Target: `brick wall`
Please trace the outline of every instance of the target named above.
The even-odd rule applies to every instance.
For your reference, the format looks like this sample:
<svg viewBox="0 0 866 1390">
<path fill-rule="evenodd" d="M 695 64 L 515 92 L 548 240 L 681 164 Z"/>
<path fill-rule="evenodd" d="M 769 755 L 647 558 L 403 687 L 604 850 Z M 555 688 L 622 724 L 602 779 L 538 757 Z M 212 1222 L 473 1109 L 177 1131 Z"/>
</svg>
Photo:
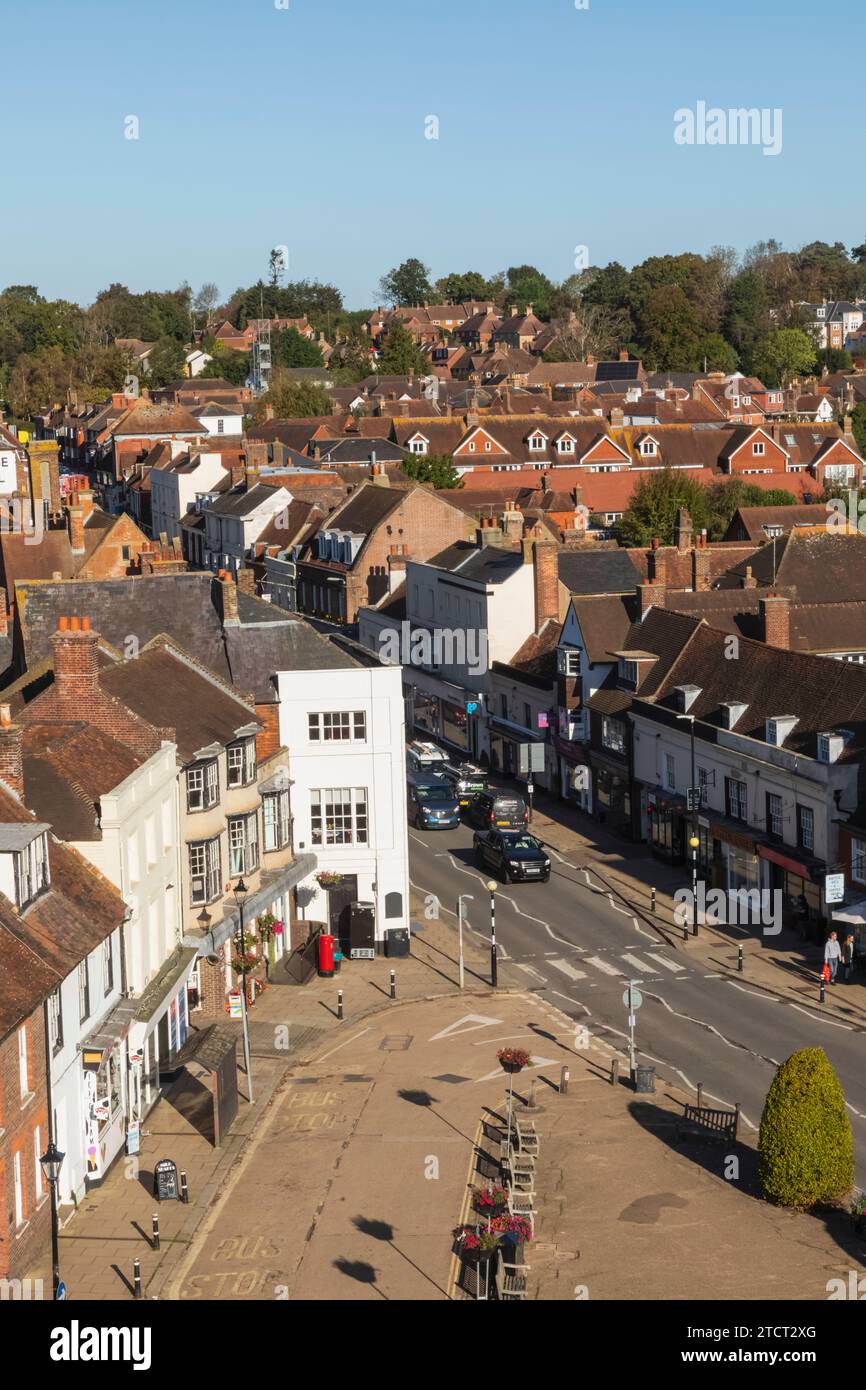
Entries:
<svg viewBox="0 0 866 1390">
<path fill-rule="evenodd" d="M 416 489 L 372 533 L 356 566 L 346 579 L 347 606 L 346 621 L 356 622 L 358 608 L 376 602 L 387 592 L 389 584 L 388 556 L 391 544 L 400 543 L 406 546 L 408 558 L 422 563 L 458 540 L 469 539 L 474 535 L 475 521 L 427 489 Z"/>
<path fill-rule="evenodd" d="M 28 1084 L 33 1098 L 22 1108 L 20 1095 L 18 1038 L 17 1029 L 0 1043 L 0 1278 L 20 1278 L 50 1243 L 50 1204 L 47 1184 L 43 1183 L 42 1197 L 37 1201 L 35 1135 L 39 1128 L 40 1153 L 47 1147 L 47 1096 L 43 1017 L 41 1006 L 26 1022 L 28 1065 Z M 18 1235 L 15 1228 L 15 1152 L 21 1155 L 24 1227 Z"/>
</svg>

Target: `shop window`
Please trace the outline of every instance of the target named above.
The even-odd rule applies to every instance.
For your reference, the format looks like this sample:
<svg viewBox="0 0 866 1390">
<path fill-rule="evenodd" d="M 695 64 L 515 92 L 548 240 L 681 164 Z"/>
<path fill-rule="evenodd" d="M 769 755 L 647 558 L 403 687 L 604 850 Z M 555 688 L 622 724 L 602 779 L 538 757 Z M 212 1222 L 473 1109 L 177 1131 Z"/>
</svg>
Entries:
<svg viewBox="0 0 866 1390">
<path fill-rule="evenodd" d="M 798 846 L 809 851 L 814 851 L 814 813 L 811 808 L 797 804 L 797 840 Z"/>
</svg>

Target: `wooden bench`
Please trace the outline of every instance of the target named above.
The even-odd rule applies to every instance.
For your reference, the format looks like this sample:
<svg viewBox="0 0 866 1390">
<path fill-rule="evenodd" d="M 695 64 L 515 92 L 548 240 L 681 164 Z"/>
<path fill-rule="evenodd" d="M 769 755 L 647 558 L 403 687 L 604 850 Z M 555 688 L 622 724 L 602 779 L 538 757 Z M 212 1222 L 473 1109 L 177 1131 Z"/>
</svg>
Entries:
<svg viewBox="0 0 866 1390">
<path fill-rule="evenodd" d="M 534 1164 L 530 1165 L 521 1162 L 519 1157 L 512 1154 L 509 1158 L 506 1167 L 506 1184 L 511 1191 L 521 1191 L 525 1193 L 534 1193 L 534 1183 L 535 1173 Z"/>
<path fill-rule="evenodd" d="M 534 1193 L 512 1189 L 509 1192 L 507 1205 L 509 1215 L 525 1217 L 530 1222 L 531 1238 L 534 1238 Z"/>
<path fill-rule="evenodd" d="M 495 1277 L 495 1287 L 498 1300 L 525 1299 L 527 1295 L 527 1277 L 530 1267 L 524 1264 L 519 1265 L 506 1263 L 500 1258 L 497 1262 Z"/>
<path fill-rule="evenodd" d="M 680 1142 L 684 1135 L 707 1142 L 737 1142 L 740 1113 L 740 1107 L 738 1103 L 734 1111 L 697 1106 L 686 1105 L 682 1117 L 678 1120 L 676 1128 L 676 1142 Z"/>
</svg>

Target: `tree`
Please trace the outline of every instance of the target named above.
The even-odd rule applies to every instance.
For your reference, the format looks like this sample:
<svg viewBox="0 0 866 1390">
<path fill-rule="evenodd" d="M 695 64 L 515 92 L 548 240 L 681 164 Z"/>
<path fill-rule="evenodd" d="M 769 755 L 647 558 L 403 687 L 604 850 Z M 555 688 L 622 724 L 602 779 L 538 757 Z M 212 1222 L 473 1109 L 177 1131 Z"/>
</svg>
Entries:
<svg viewBox="0 0 866 1390">
<path fill-rule="evenodd" d="M 708 491 L 683 472 L 665 468 L 642 474 L 619 528 L 621 539 L 626 546 L 648 546 L 655 536 L 664 544 L 672 544 L 677 511 L 683 507 L 690 512 L 695 532 L 709 526 L 710 516 Z"/>
<path fill-rule="evenodd" d="M 583 291 L 583 301 L 596 304 L 603 304 L 613 308 L 627 308 L 629 301 L 630 273 L 619 263 L 614 261 L 599 269 L 592 267 L 586 271 L 587 282 Z"/>
<path fill-rule="evenodd" d="M 709 372 L 724 372 L 727 376 L 737 370 L 738 362 L 737 353 L 721 334 L 717 333 L 704 335 L 700 342 L 699 349 L 701 370 Z"/>
<path fill-rule="evenodd" d="M 170 336 L 164 335 L 158 340 L 150 353 L 147 380 L 150 386 L 161 387 L 179 379 L 185 374 L 186 356 L 183 346 Z"/>
<path fill-rule="evenodd" d="M 273 374 L 269 388 L 255 403 L 252 413 L 253 422 L 260 425 L 267 417 L 267 408 L 272 407 L 275 418 L 309 418 L 332 415 L 332 400 L 325 389 L 312 383 L 295 381 L 277 369 Z"/>
<path fill-rule="evenodd" d="M 558 334 L 544 354 L 544 360 L 548 362 L 585 362 L 589 353 L 599 360 L 609 358 L 626 344 L 633 326 L 626 311 L 599 304 L 585 303 L 570 317 L 555 318 L 551 324 Z"/>
<path fill-rule="evenodd" d="M 701 341 L 700 326 L 695 309 L 682 289 L 676 284 L 663 284 L 649 292 L 638 313 L 638 334 L 646 361 L 657 370 L 675 370 L 684 371 L 699 370 L 701 363 Z"/>
<path fill-rule="evenodd" d="M 213 282 L 205 282 L 193 299 L 193 309 L 196 315 L 204 318 L 204 327 L 209 328 L 213 322 L 215 311 L 219 303 L 219 291 L 217 285 Z"/>
<path fill-rule="evenodd" d="M 851 413 L 853 433 L 861 454 L 866 450 L 866 403 L 861 402 L 855 406 Z"/>
<path fill-rule="evenodd" d="M 272 337 L 272 359 L 274 366 L 287 367 L 319 367 L 323 365 L 322 353 L 316 343 L 303 335 L 294 328 L 275 332 Z"/>
<path fill-rule="evenodd" d="M 765 490 L 740 478 L 732 478 L 712 486 L 709 490 L 710 523 L 707 530 L 711 540 L 719 540 L 723 538 L 736 511 L 743 507 L 796 505 L 797 500 L 793 494 L 782 489 Z"/>
<path fill-rule="evenodd" d="M 452 273 L 436 281 L 435 289 L 448 302 L 460 303 L 470 301 L 491 301 L 495 299 L 497 290 L 502 287 L 493 285 L 478 272 L 470 271 L 462 273 Z"/>
<path fill-rule="evenodd" d="M 527 305 L 531 304 L 536 315 L 545 319 L 549 317 L 556 288 L 551 280 L 533 265 L 522 265 L 509 268 L 506 273 L 506 289 L 507 301 L 523 310 Z"/>
<path fill-rule="evenodd" d="M 770 1086 L 759 1129 L 759 1174 L 764 1196 L 771 1202 L 807 1211 L 820 1202 L 833 1202 L 847 1195 L 853 1184 L 853 1137 L 842 1087 L 822 1047 L 799 1049 L 780 1066 Z"/>
<path fill-rule="evenodd" d="M 752 358 L 757 341 L 770 328 L 769 301 L 765 284 L 760 275 L 754 270 L 744 270 L 735 277 L 729 288 L 723 326 L 723 335 L 734 347 L 746 372 L 753 369 Z"/>
<path fill-rule="evenodd" d="M 431 272 L 418 258 L 409 258 L 399 266 L 392 269 L 380 281 L 379 291 L 384 301 L 393 306 L 414 306 L 429 301 L 432 291 L 429 278 Z"/>
<path fill-rule="evenodd" d="M 853 370 L 853 359 L 850 353 L 842 349 L 832 348 L 820 348 L 816 354 L 815 370 L 822 373 L 825 366 L 830 373 Z"/>
<path fill-rule="evenodd" d="M 407 455 L 401 465 L 402 473 L 418 482 L 431 484 L 435 489 L 453 489 L 462 486 L 461 478 L 454 467 L 451 456 L 447 455 Z"/>
<path fill-rule="evenodd" d="M 417 347 L 409 332 L 401 322 L 395 321 L 389 329 L 382 348 L 377 370 L 386 375 L 407 375 L 410 371 L 419 372 L 427 372 L 428 363 Z"/>
<path fill-rule="evenodd" d="M 340 385 L 352 385 L 365 379 L 373 370 L 370 339 L 365 332 L 354 331 L 331 360 L 334 379 Z M 334 367 L 335 359 L 338 365 Z"/>
<path fill-rule="evenodd" d="M 219 344 L 202 348 L 211 355 L 211 361 L 207 365 L 203 374 L 206 377 L 222 378 L 238 386 L 243 386 L 251 372 L 251 353 L 238 351 Z"/>
<path fill-rule="evenodd" d="M 787 385 L 793 376 L 809 372 L 815 364 L 816 354 L 814 346 L 808 335 L 800 328 L 782 328 L 767 333 L 756 345 L 753 358 L 753 370 L 767 386 Z"/>
</svg>

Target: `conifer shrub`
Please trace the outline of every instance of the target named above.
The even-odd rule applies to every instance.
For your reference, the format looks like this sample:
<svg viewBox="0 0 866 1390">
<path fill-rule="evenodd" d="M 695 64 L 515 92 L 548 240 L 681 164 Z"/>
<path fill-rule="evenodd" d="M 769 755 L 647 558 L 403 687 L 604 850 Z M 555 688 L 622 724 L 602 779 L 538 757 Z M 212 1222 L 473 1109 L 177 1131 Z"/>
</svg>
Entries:
<svg viewBox="0 0 866 1390">
<path fill-rule="evenodd" d="M 759 1173 L 763 1195 L 771 1202 L 806 1211 L 818 1203 L 838 1201 L 850 1191 L 853 1183 L 853 1134 L 846 1110 L 843 1090 L 834 1070 L 822 1048 L 805 1048 L 794 1053 L 779 1067 L 768 1092 L 759 1130 Z"/>
</svg>

